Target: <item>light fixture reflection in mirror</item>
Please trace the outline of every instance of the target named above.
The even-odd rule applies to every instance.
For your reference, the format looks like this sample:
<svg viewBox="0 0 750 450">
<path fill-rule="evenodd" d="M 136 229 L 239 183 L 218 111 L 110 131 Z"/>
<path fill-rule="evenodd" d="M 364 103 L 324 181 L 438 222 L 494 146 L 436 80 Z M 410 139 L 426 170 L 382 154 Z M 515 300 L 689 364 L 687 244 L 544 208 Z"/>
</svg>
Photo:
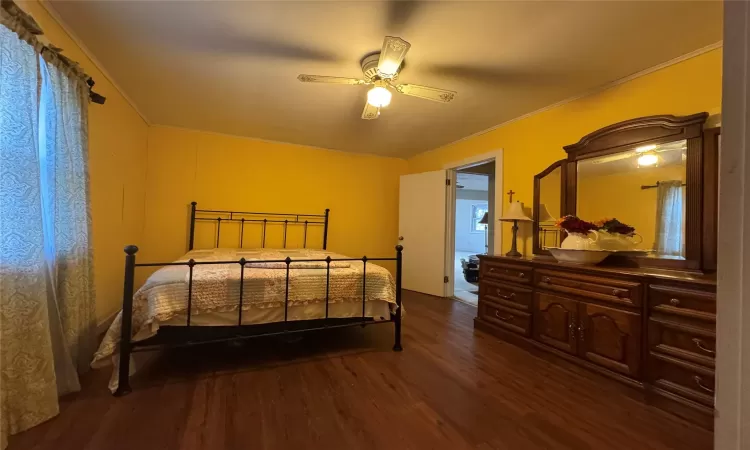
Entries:
<svg viewBox="0 0 750 450">
<path fill-rule="evenodd" d="M 657 166 L 659 159 L 657 155 L 653 153 L 645 153 L 638 157 L 637 161 L 639 167 Z"/>
</svg>

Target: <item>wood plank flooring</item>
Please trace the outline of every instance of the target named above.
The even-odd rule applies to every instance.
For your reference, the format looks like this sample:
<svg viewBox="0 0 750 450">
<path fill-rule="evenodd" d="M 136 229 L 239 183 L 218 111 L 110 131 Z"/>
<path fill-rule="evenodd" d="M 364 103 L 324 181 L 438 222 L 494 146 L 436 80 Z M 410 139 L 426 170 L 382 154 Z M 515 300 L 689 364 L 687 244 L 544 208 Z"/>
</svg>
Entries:
<svg viewBox="0 0 750 450">
<path fill-rule="evenodd" d="M 296 341 L 260 338 L 241 346 L 219 345 L 159 354 L 133 378 L 133 393 L 123 398 L 111 397 L 106 387 L 109 371 L 96 371 L 84 376 L 84 391 L 63 399 L 59 416 L 33 429 L 11 438 L 9 450 L 36 449 L 74 450 L 165 449 L 528 449 L 712 449 L 712 434 L 633 398 L 626 387 L 568 365 L 553 364 L 472 328 L 476 309 L 456 301 L 405 293 L 404 352 L 392 353 L 392 325 L 385 325 L 317 333 Z"/>
</svg>

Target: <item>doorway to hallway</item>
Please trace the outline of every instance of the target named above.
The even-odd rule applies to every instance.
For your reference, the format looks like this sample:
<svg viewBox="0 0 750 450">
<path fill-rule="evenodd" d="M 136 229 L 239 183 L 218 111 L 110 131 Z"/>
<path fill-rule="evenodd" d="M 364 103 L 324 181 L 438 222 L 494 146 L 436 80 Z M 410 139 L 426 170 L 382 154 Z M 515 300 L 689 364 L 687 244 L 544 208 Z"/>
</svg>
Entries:
<svg viewBox="0 0 750 450">
<path fill-rule="evenodd" d="M 476 306 L 478 302 L 478 288 L 479 262 L 478 255 L 488 253 L 489 245 L 489 227 L 491 214 L 489 193 L 491 181 L 494 181 L 494 162 L 482 164 L 456 170 L 454 224 L 453 296 L 462 301 Z"/>
</svg>

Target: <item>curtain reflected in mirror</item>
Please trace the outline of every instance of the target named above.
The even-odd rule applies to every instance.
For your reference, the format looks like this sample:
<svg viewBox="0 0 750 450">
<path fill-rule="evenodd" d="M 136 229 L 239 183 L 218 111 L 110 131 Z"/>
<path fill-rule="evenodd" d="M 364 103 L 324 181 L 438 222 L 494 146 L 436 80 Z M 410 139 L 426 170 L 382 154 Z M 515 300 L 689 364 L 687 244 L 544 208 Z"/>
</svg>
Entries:
<svg viewBox="0 0 750 450">
<path fill-rule="evenodd" d="M 687 140 L 666 143 L 639 146 L 617 153 L 578 161 L 577 168 L 576 212 L 579 217 L 590 222 L 602 222 L 613 218 L 634 228 L 639 239 L 632 239 L 632 250 L 646 251 L 651 258 L 685 259 L 685 193 Z"/>
<path fill-rule="evenodd" d="M 685 258 L 684 241 L 685 191 L 682 181 L 678 180 L 657 182 L 656 195 L 656 202 L 655 253 L 664 256 Z"/>
</svg>

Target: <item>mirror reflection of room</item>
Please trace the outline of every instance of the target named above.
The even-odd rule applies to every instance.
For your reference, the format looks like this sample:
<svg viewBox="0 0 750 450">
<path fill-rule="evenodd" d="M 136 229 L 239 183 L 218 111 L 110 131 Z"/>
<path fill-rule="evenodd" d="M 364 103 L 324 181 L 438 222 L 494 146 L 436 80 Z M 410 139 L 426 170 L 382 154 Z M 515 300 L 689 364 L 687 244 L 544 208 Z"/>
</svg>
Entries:
<svg viewBox="0 0 750 450">
<path fill-rule="evenodd" d="M 592 222 L 614 218 L 633 227 L 642 240 L 637 249 L 649 251 L 649 256 L 660 258 L 685 259 L 685 191 L 687 148 L 687 140 L 639 146 L 619 153 L 578 161 L 576 215 Z"/>
<path fill-rule="evenodd" d="M 562 236 L 561 230 L 555 226 L 556 220 L 562 216 L 561 201 L 561 186 L 562 169 L 558 166 L 539 180 L 539 210 L 537 219 L 539 223 L 539 242 L 541 248 L 559 247 Z"/>
</svg>

